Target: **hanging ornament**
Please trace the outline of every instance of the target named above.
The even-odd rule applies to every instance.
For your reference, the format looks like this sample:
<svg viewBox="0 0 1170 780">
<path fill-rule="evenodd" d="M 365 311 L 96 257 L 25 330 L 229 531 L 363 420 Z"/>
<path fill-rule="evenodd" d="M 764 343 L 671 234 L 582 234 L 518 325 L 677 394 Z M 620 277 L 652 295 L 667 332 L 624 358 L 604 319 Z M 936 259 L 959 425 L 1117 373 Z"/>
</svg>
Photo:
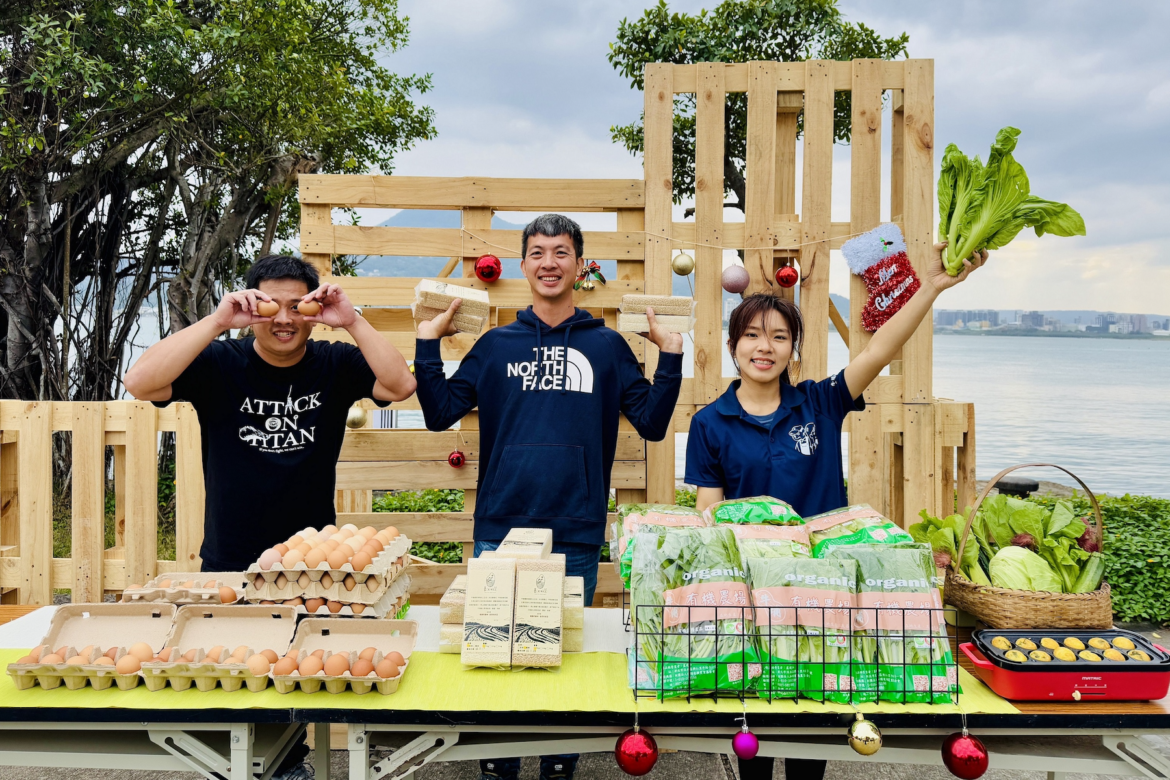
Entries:
<svg viewBox="0 0 1170 780">
<path fill-rule="evenodd" d="M 850 726 L 848 730 L 848 741 L 851 748 L 860 755 L 869 756 L 878 752 L 882 745 L 882 735 L 876 724 L 866 719 L 861 713 L 857 713 L 856 719 Z"/>
<path fill-rule="evenodd" d="M 650 734 L 641 730 L 636 726 L 620 734 L 615 747 L 614 754 L 616 763 L 627 775 L 640 776 L 647 774 L 655 766 L 658 756 L 658 748 L 654 739 Z"/>
<path fill-rule="evenodd" d="M 456 469 L 464 467 L 466 460 L 464 453 L 457 449 L 449 454 L 448 458 L 448 462 L 451 467 Z"/>
<path fill-rule="evenodd" d="M 346 421 L 346 426 L 351 429 L 360 429 L 366 426 L 368 418 L 367 411 L 359 405 L 355 404 L 348 411 Z"/>
<path fill-rule="evenodd" d="M 744 267 L 739 265 L 731 265 L 722 272 L 722 285 L 723 289 L 730 293 L 736 294 L 744 292 L 747 288 L 750 282 L 750 278 L 748 273 Z"/>
<path fill-rule="evenodd" d="M 581 290 L 590 291 L 596 288 L 593 279 L 595 279 L 605 286 L 606 281 L 597 262 L 592 261 L 583 267 L 574 284 L 574 290 Z"/>
<path fill-rule="evenodd" d="M 499 258 L 491 254 L 486 254 L 481 256 L 475 261 L 474 272 L 477 278 L 481 281 L 487 283 L 492 283 L 499 279 L 502 273 L 502 266 Z"/>
<path fill-rule="evenodd" d="M 776 270 L 775 277 L 777 284 L 784 288 L 792 288 L 799 280 L 799 273 L 794 267 L 785 265 Z"/>
<path fill-rule="evenodd" d="M 757 756 L 759 749 L 759 741 L 757 737 L 749 731 L 746 721 L 746 712 L 744 717 L 739 719 L 742 723 L 741 730 L 734 735 L 732 742 L 733 751 L 737 757 L 743 760 L 751 760 Z"/>
<path fill-rule="evenodd" d="M 671 267 L 674 273 L 680 276 L 688 276 L 695 270 L 695 261 L 694 257 L 682 252 L 678 252 L 672 259 Z"/>
<path fill-rule="evenodd" d="M 989 764 L 989 756 L 985 745 L 976 737 L 969 735 L 965 726 L 960 733 L 955 733 L 947 737 L 942 744 L 942 760 L 947 769 L 954 775 L 965 780 L 973 780 L 980 777 L 987 771 Z"/>
</svg>

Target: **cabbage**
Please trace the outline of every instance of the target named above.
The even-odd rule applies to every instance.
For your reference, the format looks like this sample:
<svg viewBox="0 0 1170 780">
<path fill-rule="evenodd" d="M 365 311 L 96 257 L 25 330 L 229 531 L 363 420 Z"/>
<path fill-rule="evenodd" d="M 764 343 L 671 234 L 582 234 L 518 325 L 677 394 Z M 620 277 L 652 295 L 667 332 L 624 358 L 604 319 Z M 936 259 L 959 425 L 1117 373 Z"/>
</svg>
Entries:
<svg viewBox="0 0 1170 780">
<path fill-rule="evenodd" d="M 1061 580 L 1042 557 L 1022 547 L 1008 546 L 999 550 L 990 561 L 990 578 L 993 585 L 1002 588 L 1032 591 L 1065 592 Z"/>
<path fill-rule="evenodd" d="M 1020 130 L 1006 126 L 998 132 L 985 167 L 977 157 L 970 159 L 953 144 L 948 145 L 944 153 L 938 184 L 939 240 L 949 242 L 942 260 L 947 273 L 956 277 L 963 269 L 963 261 L 982 249 L 995 249 L 1005 246 L 1025 227 L 1033 227 L 1038 237 L 1048 233 L 1061 236 L 1086 235 L 1082 216 L 1066 204 L 1049 201 L 1030 195 L 1030 184 L 1025 170 L 1012 156 Z"/>
</svg>

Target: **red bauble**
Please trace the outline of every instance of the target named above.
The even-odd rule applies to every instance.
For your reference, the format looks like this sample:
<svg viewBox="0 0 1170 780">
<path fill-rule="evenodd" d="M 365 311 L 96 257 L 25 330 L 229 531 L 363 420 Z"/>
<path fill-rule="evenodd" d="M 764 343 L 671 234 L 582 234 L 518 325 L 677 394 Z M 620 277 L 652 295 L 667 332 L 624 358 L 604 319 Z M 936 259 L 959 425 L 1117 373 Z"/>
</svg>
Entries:
<svg viewBox="0 0 1170 780">
<path fill-rule="evenodd" d="M 776 271 L 775 278 L 777 283 L 784 288 L 790 288 L 796 285 L 799 280 L 799 273 L 793 266 L 782 266 Z"/>
<path fill-rule="evenodd" d="M 502 271 L 502 267 L 501 262 L 498 257 L 490 254 L 485 254 L 477 259 L 475 263 L 474 270 L 476 277 L 481 281 L 488 283 L 493 282 L 500 278 Z"/>
<path fill-rule="evenodd" d="M 946 738 L 942 746 L 942 757 L 944 765 L 954 775 L 965 780 L 973 780 L 982 776 L 988 770 L 989 760 L 987 749 L 979 738 L 969 735 L 965 729 L 960 733 L 955 733 Z"/>
<path fill-rule="evenodd" d="M 464 453 L 458 450 L 454 450 L 448 457 L 448 463 L 453 468 L 462 468 L 466 461 Z"/>
<path fill-rule="evenodd" d="M 630 728 L 619 736 L 614 751 L 615 760 L 619 767 L 626 773 L 633 776 L 641 776 L 649 773 L 656 763 L 658 756 L 658 749 L 654 738 L 647 732 Z"/>
</svg>

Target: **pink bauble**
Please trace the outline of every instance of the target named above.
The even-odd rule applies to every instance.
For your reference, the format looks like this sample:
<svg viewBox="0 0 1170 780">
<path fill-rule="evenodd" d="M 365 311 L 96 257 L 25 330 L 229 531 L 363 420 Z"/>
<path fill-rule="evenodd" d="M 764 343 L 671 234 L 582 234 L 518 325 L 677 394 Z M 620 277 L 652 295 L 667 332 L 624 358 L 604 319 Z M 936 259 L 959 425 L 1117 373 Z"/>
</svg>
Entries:
<svg viewBox="0 0 1170 780">
<path fill-rule="evenodd" d="M 733 750 L 737 757 L 743 760 L 748 760 L 753 759 L 757 755 L 759 748 L 759 742 L 757 737 L 749 731 L 741 730 L 734 735 L 732 742 Z"/>
<path fill-rule="evenodd" d="M 746 290 L 750 282 L 750 278 L 748 273 L 744 267 L 737 265 L 732 265 L 723 271 L 722 276 L 722 285 L 723 289 L 730 293 L 741 293 Z"/>
</svg>

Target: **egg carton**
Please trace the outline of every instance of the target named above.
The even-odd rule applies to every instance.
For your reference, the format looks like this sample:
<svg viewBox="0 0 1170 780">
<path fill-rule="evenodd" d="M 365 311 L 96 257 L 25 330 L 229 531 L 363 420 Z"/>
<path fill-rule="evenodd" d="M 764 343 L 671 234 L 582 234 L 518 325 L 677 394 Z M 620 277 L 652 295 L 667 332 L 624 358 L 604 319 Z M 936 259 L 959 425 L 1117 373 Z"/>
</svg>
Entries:
<svg viewBox="0 0 1170 780">
<path fill-rule="evenodd" d="M 143 663 L 141 674 L 149 691 L 159 691 L 169 686 L 176 691 L 188 690 L 193 684 L 201 691 L 213 690 L 218 686 L 230 691 L 238 690 L 245 685 L 252 691 L 264 690 L 270 677 L 253 675 L 245 663 L 231 663 L 212 661 L 207 652 L 217 646 L 222 646 L 227 654 L 238 646 L 273 650 L 279 658 L 287 652 L 296 630 L 296 609 L 290 606 L 232 605 L 209 606 L 187 605 L 179 608 L 164 648 L 170 650 L 170 661 Z"/>
<path fill-rule="evenodd" d="M 383 576 L 374 576 L 367 573 L 347 573 L 342 579 L 334 581 L 331 572 L 321 572 L 321 576 L 314 579 L 314 570 L 302 571 L 294 579 L 277 577 L 271 581 L 266 581 L 256 574 L 245 591 L 245 600 L 255 603 L 267 601 L 278 602 L 299 598 L 305 600 L 317 598 L 349 604 L 372 606 L 380 602 L 385 594 L 406 576 L 410 567 L 409 556 L 405 556 L 401 565 L 396 565 Z M 347 587 L 346 581 L 351 576 L 354 580 L 352 588 Z M 257 581 L 261 582 L 260 587 L 255 586 Z"/>
<path fill-rule="evenodd" d="M 318 618 L 306 618 L 300 622 L 290 653 L 295 650 L 298 664 L 310 655 L 319 652 L 325 660 L 335 653 L 348 653 L 351 666 L 362 649 L 371 646 L 377 648 L 373 661 L 375 666 L 382 660 L 385 652 L 398 651 L 406 661 L 396 677 L 382 678 L 373 673 L 363 677 L 355 677 L 348 671 L 338 675 L 327 675 L 322 671 L 313 675 L 303 676 L 297 670 L 288 675 L 271 675 L 278 693 L 289 693 L 299 688 L 304 693 L 316 693 L 324 687 L 329 693 L 342 693 L 348 688 L 360 695 L 375 689 L 385 695 L 395 693 L 410 664 L 410 658 L 417 641 L 418 625 L 412 620 L 343 621 Z"/>
<path fill-rule="evenodd" d="M 128 588 L 124 590 L 121 599 L 122 603 L 147 602 L 161 602 L 181 605 L 190 604 L 215 604 L 226 603 L 221 601 L 220 587 L 231 587 L 236 593 L 235 603 L 244 599 L 247 576 L 242 572 L 198 572 L 192 573 L 182 572 L 159 575 L 140 588 Z M 193 581 L 198 584 L 194 587 L 186 587 L 184 583 Z M 214 581 L 215 585 L 209 588 L 203 586 L 210 581 Z"/>
<path fill-rule="evenodd" d="M 245 597 L 249 602 L 286 600 L 296 596 L 325 598 L 353 603 L 374 604 L 380 596 L 380 590 L 400 575 L 410 563 L 408 553 L 412 543 L 407 536 L 401 534 L 386 546 L 363 571 L 357 573 L 349 562 L 337 569 L 331 569 L 325 564 L 310 569 L 302 562 L 288 569 L 279 563 L 264 571 L 254 562 L 246 572 L 248 582 L 245 591 Z M 347 576 L 353 576 L 356 585 L 352 591 L 346 590 L 342 584 Z M 321 585 L 324 575 L 329 575 L 328 585 Z M 301 575 L 306 575 L 308 579 L 302 583 Z M 340 598 L 340 591 L 345 591 L 345 598 Z"/>
<path fill-rule="evenodd" d="M 79 655 L 89 647 L 88 661 L 95 661 L 111 648 L 119 648 L 114 658 L 115 663 L 125 655 L 128 649 L 121 644 L 129 637 L 148 644 L 156 654 L 163 648 L 177 610 L 171 604 L 71 604 L 57 607 L 47 632 L 33 652 L 48 656 L 55 649 L 65 648 L 65 659 Z M 99 690 L 110 688 L 115 682 L 120 689 L 128 690 L 137 686 L 142 678 L 137 674 L 118 674 L 113 666 L 94 663 L 78 665 L 38 663 L 13 663 L 8 665 L 8 671 L 18 689 L 24 690 L 38 685 L 47 690 L 65 685 L 68 690 L 75 690 L 89 685 Z"/>
<path fill-rule="evenodd" d="M 333 613 L 327 604 L 318 605 L 314 611 L 310 612 L 305 600 L 299 597 L 277 603 L 295 607 L 298 615 L 312 615 L 320 617 L 391 618 L 399 617 L 408 606 L 411 580 L 411 576 L 407 574 L 397 578 L 390 584 L 376 603 L 371 605 L 342 603 L 340 609 Z"/>
</svg>

